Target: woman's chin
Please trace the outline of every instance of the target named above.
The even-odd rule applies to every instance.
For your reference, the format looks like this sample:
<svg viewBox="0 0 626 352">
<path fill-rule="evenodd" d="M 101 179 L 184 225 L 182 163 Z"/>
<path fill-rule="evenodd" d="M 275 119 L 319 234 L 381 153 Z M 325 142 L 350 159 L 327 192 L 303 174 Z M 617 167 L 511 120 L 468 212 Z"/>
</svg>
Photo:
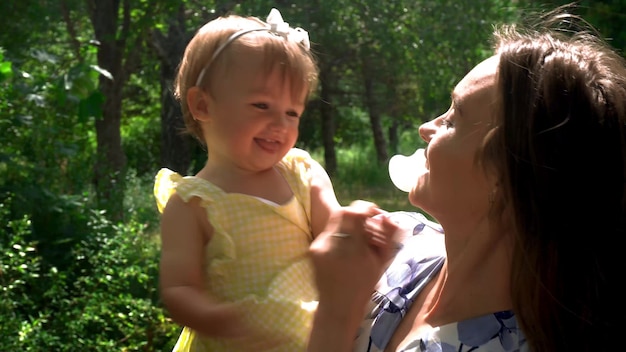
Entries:
<svg viewBox="0 0 626 352">
<path fill-rule="evenodd" d="M 408 197 L 410 204 L 421 209 L 422 209 L 423 205 L 423 197 L 419 185 L 415 185 L 410 191 Z"/>
<path fill-rule="evenodd" d="M 428 170 L 425 169 L 417 178 L 415 184 L 410 188 L 409 195 L 409 199 L 411 202 L 411 204 L 413 204 L 413 200 L 411 199 L 419 200 L 420 196 L 421 195 L 425 194 L 428 176 Z"/>
</svg>

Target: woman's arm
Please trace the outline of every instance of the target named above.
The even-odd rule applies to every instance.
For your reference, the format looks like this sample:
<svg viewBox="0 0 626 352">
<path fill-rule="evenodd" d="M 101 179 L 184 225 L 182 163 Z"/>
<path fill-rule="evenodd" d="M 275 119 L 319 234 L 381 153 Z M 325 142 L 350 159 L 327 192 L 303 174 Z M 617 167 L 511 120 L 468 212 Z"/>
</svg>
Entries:
<svg viewBox="0 0 626 352">
<path fill-rule="evenodd" d="M 357 300 L 353 300 L 352 308 L 348 307 L 341 307 L 337 309 L 332 308 L 335 303 L 324 299 L 319 303 L 310 337 L 308 348 L 307 352 L 343 352 L 352 351 L 352 347 L 356 337 L 357 330 L 363 318 L 363 312 L 366 302 L 361 304 Z"/>
<path fill-rule="evenodd" d="M 333 213 L 325 229 L 316 239 L 311 246 L 310 253 L 315 267 L 316 283 L 319 293 L 319 304 L 317 309 L 308 347 L 308 352 L 342 352 L 351 350 L 359 326 L 365 314 L 365 307 L 369 301 L 375 285 L 393 253 L 393 236 L 398 229 L 396 225 L 385 217 L 371 217 L 382 212 L 371 203 L 362 202 L 341 209 Z"/>
</svg>

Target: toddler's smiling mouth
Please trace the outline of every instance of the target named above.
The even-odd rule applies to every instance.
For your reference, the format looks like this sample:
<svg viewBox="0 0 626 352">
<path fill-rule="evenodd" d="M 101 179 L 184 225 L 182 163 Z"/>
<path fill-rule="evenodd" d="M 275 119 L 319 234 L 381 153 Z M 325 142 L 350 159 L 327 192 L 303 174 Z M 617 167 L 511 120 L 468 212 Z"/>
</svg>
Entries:
<svg viewBox="0 0 626 352">
<path fill-rule="evenodd" d="M 264 150 L 271 152 L 273 152 L 277 151 L 280 147 L 282 143 L 279 141 L 275 139 L 259 138 L 255 138 L 256 143 Z"/>
</svg>

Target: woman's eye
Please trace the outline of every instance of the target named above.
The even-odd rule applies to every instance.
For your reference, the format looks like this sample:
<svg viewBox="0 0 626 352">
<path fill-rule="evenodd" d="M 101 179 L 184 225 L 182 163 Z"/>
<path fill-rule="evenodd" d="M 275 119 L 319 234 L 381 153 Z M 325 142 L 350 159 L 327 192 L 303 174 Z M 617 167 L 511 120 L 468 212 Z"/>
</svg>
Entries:
<svg viewBox="0 0 626 352">
<path fill-rule="evenodd" d="M 442 120 L 442 126 L 443 124 L 446 128 L 450 128 L 454 127 L 454 125 L 448 118 Z"/>
<path fill-rule="evenodd" d="M 251 105 L 255 106 L 254 107 L 265 110 L 268 109 L 268 104 L 264 103 L 255 103 Z"/>
</svg>

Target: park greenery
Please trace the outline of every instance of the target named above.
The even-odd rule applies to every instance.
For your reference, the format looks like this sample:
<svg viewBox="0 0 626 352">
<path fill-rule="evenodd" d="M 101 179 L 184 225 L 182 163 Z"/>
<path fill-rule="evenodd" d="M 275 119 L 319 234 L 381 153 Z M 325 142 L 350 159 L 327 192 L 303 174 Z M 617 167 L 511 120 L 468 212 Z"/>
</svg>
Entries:
<svg viewBox="0 0 626 352">
<path fill-rule="evenodd" d="M 306 149 L 329 170 L 342 205 L 358 198 L 372 200 L 388 210 L 411 210 L 405 194 L 392 188 L 385 168 L 390 154 L 409 153 L 421 146 L 417 126 L 447 110 L 450 89 L 467 70 L 490 54 L 489 36 L 494 25 L 518 20 L 525 11 L 551 7 L 564 1 L 480 0 L 275 0 L 224 1 L 168 0 L 6 0 L 0 2 L 0 137 L 0 351 L 166 351 L 172 348 L 180 330 L 162 307 L 158 294 L 159 216 L 152 193 L 154 176 L 161 166 L 191 175 L 202 167 L 206 154 L 197 142 L 178 132 L 181 125 L 180 110 L 171 93 L 172 80 L 186 44 L 200 25 L 227 12 L 264 18 L 272 7 L 280 8 L 285 21 L 308 30 L 321 71 L 321 84 L 302 118 L 298 146 Z M 626 50 L 626 0 L 579 1 L 579 10 L 618 50 Z"/>
</svg>

